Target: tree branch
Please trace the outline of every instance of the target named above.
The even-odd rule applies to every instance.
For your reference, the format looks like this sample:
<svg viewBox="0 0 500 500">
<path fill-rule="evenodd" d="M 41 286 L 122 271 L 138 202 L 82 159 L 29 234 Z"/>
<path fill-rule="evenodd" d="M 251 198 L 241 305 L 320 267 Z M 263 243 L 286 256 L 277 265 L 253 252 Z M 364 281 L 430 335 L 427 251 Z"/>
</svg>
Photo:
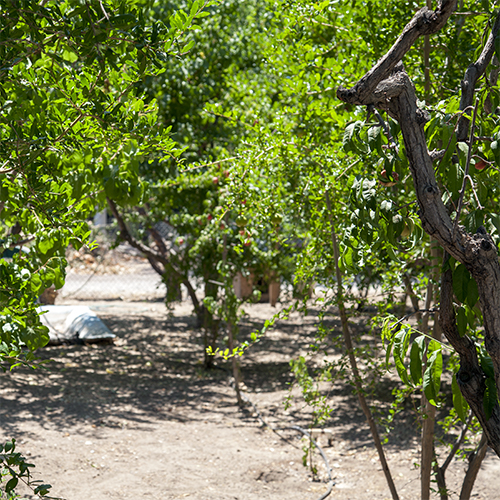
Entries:
<svg viewBox="0 0 500 500">
<path fill-rule="evenodd" d="M 486 387 L 485 382 L 485 377 L 478 360 L 475 344 L 467 335 L 461 336 L 457 328 L 453 303 L 452 271 L 449 269 L 442 274 L 441 289 L 441 299 L 439 319 L 442 330 L 447 339 L 460 356 L 460 368 L 456 376 L 457 382 L 464 397 L 486 433 L 489 444 L 500 457 L 500 435 L 498 429 L 500 429 L 500 407 L 497 402 L 489 419 L 487 419 L 484 411 L 483 400 Z"/>
<path fill-rule="evenodd" d="M 479 104 L 479 99 L 477 99 L 473 114 L 472 124 L 470 132 L 469 145 L 467 158 L 465 167 L 464 172 L 464 176 L 461 189 L 457 207 L 456 214 L 454 222 L 454 235 L 457 229 L 460 217 L 464 199 L 467 181 L 469 178 L 469 171 L 470 163 L 472 156 L 472 149 L 474 141 L 474 132 L 477 115 L 478 108 Z"/>
<path fill-rule="evenodd" d="M 464 78 L 461 84 L 461 88 L 462 92 L 460 104 L 460 110 L 464 110 L 472 105 L 474 98 L 475 87 L 478 80 L 484 73 L 494 54 L 495 46 L 495 38 L 499 35 L 500 29 L 500 11 L 497 15 L 494 25 L 482 52 L 477 61 L 471 64 L 466 71 Z M 469 120 L 464 114 L 459 120 L 457 136 L 457 141 L 465 141 L 467 135 Z"/>
<path fill-rule="evenodd" d="M 133 237 L 127 227 L 123 218 L 119 212 L 114 201 L 107 197 L 107 199 L 110 209 L 117 221 L 122 236 L 130 245 L 138 250 L 145 255 L 150 263 L 153 261 L 159 262 L 164 266 L 165 270 L 170 269 L 181 279 L 181 283 L 186 287 L 191 300 L 198 315 L 201 306 L 193 287 L 182 271 L 177 268 L 168 257 L 167 255 L 163 255 L 159 252 L 155 251 Z M 151 265 L 156 272 L 159 272 L 159 266 Z"/>
<path fill-rule="evenodd" d="M 457 0 L 442 0 L 435 11 L 430 10 L 426 7 L 417 12 L 410 22 L 407 24 L 400 36 L 385 56 L 381 58 L 377 64 L 364 76 L 358 82 L 353 89 L 339 88 L 337 92 L 338 99 L 353 104 L 371 104 L 367 101 L 372 95 L 377 87 L 383 80 L 387 79 L 392 71 L 410 49 L 420 36 L 433 34 L 439 31 L 445 24 L 452 12 L 456 9 Z"/>
</svg>

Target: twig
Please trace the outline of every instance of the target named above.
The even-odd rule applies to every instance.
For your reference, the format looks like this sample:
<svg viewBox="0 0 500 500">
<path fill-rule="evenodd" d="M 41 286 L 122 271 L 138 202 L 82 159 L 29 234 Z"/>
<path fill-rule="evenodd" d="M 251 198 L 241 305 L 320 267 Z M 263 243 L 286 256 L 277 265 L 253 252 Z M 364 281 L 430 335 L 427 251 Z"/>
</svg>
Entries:
<svg viewBox="0 0 500 500">
<path fill-rule="evenodd" d="M 472 150 L 474 139 L 474 132 L 475 124 L 477 116 L 477 112 L 479 104 L 479 98 L 476 98 L 476 104 L 474 108 L 473 116 L 472 121 L 470 132 L 469 146 L 466 164 L 465 169 L 464 177 L 461 190 L 456 215 L 454 222 L 453 231 L 453 239 L 455 239 L 456 232 L 463 204 L 464 197 L 467 180 L 470 179 L 469 174 L 469 170 L 470 162 L 472 155 Z"/>
<path fill-rule="evenodd" d="M 397 153 L 399 152 L 398 147 L 391 133 L 389 128 L 377 109 L 372 105 L 368 105 L 368 117 L 370 113 L 370 112 L 374 114 L 378 121 L 381 127 L 382 127 L 388 138 L 389 142 L 396 152 Z"/>
<path fill-rule="evenodd" d="M 109 17 L 106 11 L 105 10 L 101 0 L 99 0 L 99 3 L 102 11 L 103 11 L 105 17 L 109 22 Z"/>
</svg>

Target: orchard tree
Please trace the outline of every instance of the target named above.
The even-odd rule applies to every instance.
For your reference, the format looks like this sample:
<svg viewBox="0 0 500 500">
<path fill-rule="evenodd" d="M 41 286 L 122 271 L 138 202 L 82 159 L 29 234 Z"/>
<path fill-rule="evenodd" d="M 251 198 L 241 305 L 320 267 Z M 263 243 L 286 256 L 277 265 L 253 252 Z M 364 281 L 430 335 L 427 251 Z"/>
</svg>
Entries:
<svg viewBox="0 0 500 500">
<path fill-rule="evenodd" d="M 140 82 L 148 75 L 161 73 L 166 59 L 186 53 L 194 43 L 188 34 L 194 18 L 203 14 L 204 4 L 195 0 L 189 13 L 177 12 L 161 23 L 147 24 L 148 9 L 124 2 L 27 2 L 5 1 L 1 4 L 2 35 L 0 75 L 2 154 L 1 184 L 2 250 L 16 248 L 29 243 L 29 252 L 17 252 L 11 261 L 1 260 L 2 284 L 1 297 L 3 354 L 19 356 L 21 343 L 33 349 L 47 341 L 46 330 L 40 324 L 34 311 L 35 297 L 53 283 L 59 288 L 64 282 L 64 253 L 68 243 L 78 246 L 88 242 L 89 232 L 85 221 L 108 196 L 125 204 L 138 203 L 145 189 L 138 176 L 139 157 L 159 151 L 173 155 L 178 154 L 167 127 L 157 127 L 157 109 L 154 101 L 144 104 Z"/>
<path fill-rule="evenodd" d="M 349 315 L 355 313 L 348 305 L 355 296 L 346 296 L 346 286 L 354 283 L 359 288 L 375 283 L 387 294 L 378 323 L 405 388 L 397 397 L 416 392 L 421 394 L 422 456 L 422 498 L 429 498 L 431 473 L 435 473 L 442 497 L 447 496 L 444 473 L 463 442 L 464 431 L 443 464 L 434 461 L 437 444 L 434 434 L 436 406 L 445 409 L 441 379 L 444 369 L 452 373 L 453 408 L 447 421 L 470 430 L 469 406 L 485 432 L 464 479 L 461 498 L 468 498 L 488 442 L 498 453 L 498 356 L 495 352 L 496 341 L 499 224 L 497 212 L 498 196 L 497 59 L 493 57 L 498 44 L 496 11 L 489 12 L 489 2 L 463 2 L 456 13 L 456 2 L 440 2 L 434 11 L 430 2 L 422 10 L 419 2 L 301 2 L 273 2 L 275 15 L 264 49 L 266 67 L 272 82 L 278 74 L 280 85 L 269 102 L 272 112 L 252 133 L 253 148 L 248 148 L 234 168 L 233 200 L 249 192 L 246 180 L 260 174 L 267 181 L 255 195 L 249 195 L 249 220 L 269 219 L 277 210 L 299 230 L 302 252 L 297 262 L 296 279 L 313 281 L 335 290 L 335 298 L 324 297 L 325 311 L 334 304 L 339 308 L 345 354 L 351 366 L 351 378 L 368 421 L 394 499 L 398 495 L 366 397 L 370 374 L 358 369 L 357 358 L 364 355 L 350 336 Z M 396 290 L 404 289 L 411 296 L 415 322 L 408 322 L 408 315 L 394 316 Z M 315 353 L 331 347 L 339 334 L 324 327 L 319 330 Z M 371 356 L 366 360 L 374 369 L 372 380 L 383 373 L 384 363 Z M 307 381 L 307 367 L 300 360 L 294 366 L 299 379 Z M 327 418 L 319 398 L 318 423 Z M 329 363 L 329 375 L 344 371 Z M 238 110 L 234 108 L 225 115 L 229 120 Z M 402 22 L 412 19 L 400 35 Z M 452 354 L 445 364 L 442 351 Z M 359 79 L 352 90 L 343 89 Z M 469 66 L 472 53 L 478 60 Z M 446 339 L 441 339 L 440 324 Z"/>
<path fill-rule="evenodd" d="M 462 93 L 459 106 L 450 103 L 446 121 L 454 125 L 447 143 L 442 143 L 442 149 L 429 151 L 424 125 L 431 119 L 430 113 L 418 104 L 414 86 L 401 63 L 402 58 L 420 36 L 429 35 L 440 30 L 456 7 L 456 2 L 443 0 L 435 11 L 425 8 L 418 12 L 389 52 L 351 89 L 340 88 L 337 92 L 338 97 L 345 102 L 379 108 L 396 120 L 400 126 L 419 209 L 418 213 L 424 230 L 439 242 L 445 252 L 444 270 L 441 281 L 440 322 L 444 335 L 460 357 L 460 368 L 457 374 L 458 386 L 486 433 L 489 446 L 500 456 L 500 416 L 497 398 L 500 379 L 500 272 L 497 243 L 482 224 L 490 224 L 488 205 L 494 210 L 499 197 L 493 188 L 477 192 L 484 182 L 471 176 L 473 167 L 480 176 L 487 165 L 495 166 L 498 128 L 495 114 L 497 106 L 485 108 L 485 102 L 488 98 L 498 103 L 497 89 L 487 78 L 482 89 L 477 87 L 495 53 L 495 44 L 500 26 L 500 18 L 496 17 L 489 36 L 477 61 L 470 65 L 462 82 Z M 471 307 L 475 307 L 475 300 L 468 298 L 477 285 L 483 327 L 485 356 L 491 358 L 491 370 L 484 371 L 479 361 L 476 344 L 467 334 L 467 330 L 460 333 L 453 303 L 453 275 L 462 281 L 455 288 L 455 299 Z M 463 265 L 472 278 L 463 278 L 465 271 L 458 272 L 459 264 Z M 491 177 L 499 177 L 496 169 L 490 168 Z M 465 221 L 472 215 L 476 215 L 473 221 Z M 435 169 L 441 175 L 436 179 Z M 450 263 L 451 257 L 458 264 Z"/>
<path fill-rule="evenodd" d="M 158 125 L 158 110 L 154 100 L 143 101 L 145 79 L 163 72 L 166 61 L 187 54 L 194 44 L 192 37 L 196 19 L 207 15 L 205 9 L 213 3 L 195 0 L 184 10 L 173 11 L 161 21 L 151 18 L 153 2 L 113 0 L 64 1 L 0 0 L 0 203 L 0 363 L 5 370 L 23 362 L 33 366 L 35 349 L 48 343 L 48 335 L 36 312 L 36 298 L 52 283 L 59 289 L 64 283 L 66 246 L 91 245 L 86 220 L 109 196 L 123 204 L 138 204 L 144 192 L 144 185 L 138 175 L 139 157 L 159 153 L 175 156 L 179 154 L 166 126 Z M 0 458 L 3 469 L 12 478 L 5 487 L 9 494 L 20 479 L 30 479 L 29 467 L 11 442 L 2 447 Z M 44 485 L 35 491 L 43 496 L 48 491 Z"/>
<path fill-rule="evenodd" d="M 179 300 L 179 285 L 184 286 L 192 303 L 198 322 L 205 332 L 205 347 L 216 351 L 220 327 L 231 317 L 232 328 L 236 330 L 238 303 L 232 290 L 232 279 L 239 272 L 246 275 L 252 271 L 271 280 L 280 275 L 287 276 L 288 255 L 280 256 L 272 237 L 279 223 L 277 219 L 267 225 L 250 224 L 242 214 L 246 209 L 247 196 L 243 191 L 237 199 L 228 201 L 228 195 L 236 181 L 231 166 L 237 146 L 246 138 L 246 119 L 254 120 L 258 108 L 260 119 L 264 119 L 263 107 L 256 103 L 260 96 L 268 96 L 273 90 L 261 68 L 261 46 L 254 42 L 270 23 L 271 13 L 266 2 L 255 0 L 243 3 L 235 1 L 221 2 L 210 9 L 210 16 L 199 22 L 200 28 L 193 37 L 195 46 L 181 61 L 173 60 L 165 62 L 165 72 L 145 78 L 142 83 L 146 96 L 145 103 L 158 102 L 158 120 L 168 129 L 183 153 L 177 157 L 160 152 L 140 158 L 138 170 L 145 194 L 134 205 L 109 193 L 108 204 L 118 223 L 121 237 L 143 253 L 167 286 L 167 303 Z M 168 18 L 171 7 L 168 3 L 154 5 L 156 19 Z M 229 119 L 219 114 L 219 108 L 238 104 L 240 112 Z M 258 177 L 252 177 L 253 191 L 258 191 L 261 183 Z M 205 367 L 211 367 L 215 358 L 206 352 Z M 196 293 L 197 285 L 201 285 L 202 295 Z"/>
</svg>

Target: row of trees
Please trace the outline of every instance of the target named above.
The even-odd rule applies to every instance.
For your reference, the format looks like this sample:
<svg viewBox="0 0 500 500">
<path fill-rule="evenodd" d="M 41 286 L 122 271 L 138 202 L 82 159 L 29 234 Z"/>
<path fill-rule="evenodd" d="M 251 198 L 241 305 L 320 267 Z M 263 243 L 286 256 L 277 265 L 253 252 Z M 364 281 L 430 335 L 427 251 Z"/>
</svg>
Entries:
<svg viewBox="0 0 500 500">
<path fill-rule="evenodd" d="M 403 385 L 396 387 L 398 402 L 415 392 L 422 395 L 422 498 L 429 498 L 431 474 L 436 475 L 442 499 L 447 497 L 445 472 L 450 460 L 436 463 L 435 408 L 449 410 L 446 432 L 454 426 L 474 429 L 478 420 L 486 433 L 464 479 L 462 498 L 468 498 L 488 442 L 498 455 L 499 384 L 497 251 L 500 228 L 498 214 L 498 105 L 497 14 L 490 2 L 415 2 L 367 1 L 253 0 L 249 2 L 192 2 L 181 9 L 168 3 L 112 1 L 24 2 L 0 0 L 1 156 L 0 182 L 1 244 L 4 251 L 26 246 L 31 250 L 0 261 L 1 354 L 5 367 L 34 361 L 34 351 L 48 339 L 35 311 L 35 299 L 46 286 L 63 286 L 66 246 L 91 245 L 87 217 L 107 205 L 116 218 L 122 238 L 143 252 L 167 285 L 168 301 L 177 300 L 180 284 L 186 287 L 206 337 L 206 348 L 216 349 L 219 329 L 225 324 L 229 339 L 228 354 L 243 352 L 235 343 L 240 303 L 231 291 L 234 274 L 260 268 L 271 279 L 281 276 L 302 290 L 314 282 L 331 292 L 321 299 L 325 315 L 335 305 L 342 319 L 342 336 L 320 324 L 315 352 L 328 351 L 340 340 L 351 369 L 351 377 L 374 438 L 393 497 L 398 496 L 367 399 L 368 374 L 359 372 L 358 363 L 361 353 L 351 335 L 349 321 L 354 304 L 366 304 L 369 286 L 381 287 L 385 293 L 373 322 L 392 356 Z M 344 375 L 337 365 L 296 360 L 291 365 L 315 409 L 316 425 L 328 418 L 329 406 L 311 380 Z M 403 286 L 412 300 L 413 314 L 395 318 L 396 294 Z M 440 379 L 452 380 L 453 405 L 448 407 Z M 169 223 L 173 237 L 165 239 L 157 230 L 158 221 Z M 204 282 L 204 301 L 195 294 L 193 275 Z M 371 357 L 369 365 L 381 374 L 385 360 Z M 450 456 L 462 448 L 464 434 Z M 360 294 L 346 294 L 353 284 Z"/>
</svg>

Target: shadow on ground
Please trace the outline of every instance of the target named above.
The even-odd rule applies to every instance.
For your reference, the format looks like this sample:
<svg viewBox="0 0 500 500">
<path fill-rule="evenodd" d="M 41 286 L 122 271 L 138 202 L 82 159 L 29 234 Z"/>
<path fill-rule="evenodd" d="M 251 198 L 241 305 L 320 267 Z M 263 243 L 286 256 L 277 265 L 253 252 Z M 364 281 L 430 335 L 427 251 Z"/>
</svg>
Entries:
<svg viewBox="0 0 500 500">
<path fill-rule="evenodd" d="M 52 426 L 62 431 L 73 422 L 84 421 L 94 426 L 117 427 L 131 425 L 147 428 L 152 418 L 181 422 L 198 420 L 223 419 L 229 407 L 234 407 L 235 399 L 230 384 L 229 363 L 217 360 L 218 369 L 207 371 L 202 368 L 203 350 L 203 336 L 195 327 L 194 317 L 182 314 L 169 319 L 163 311 L 154 313 L 139 312 L 117 313 L 111 308 L 100 312 L 101 318 L 118 337 L 115 344 L 74 345 L 48 347 L 40 351 L 40 359 L 51 361 L 36 371 L 23 368 L 2 375 L 2 388 L 0 392 L 0 423 L 5 433 L 15 436 L 17 427 L 25 420 L 35 420 L 42 426 Z M 314 338 L 314 319 L 293 319 L 279 323 L 277 328 L 253 347 L 242 359 L 242 375 L 251 398 L 258 399 L 264 417 L 272 419 L 273 425 L 294 423 L 307 427 L 311 421 L 311 409 L 306 409 L 300 398 L 285 414 L 282 405 L 276 406 L 276 392 L 283 401 L 294 380 L 288 360 L 307 351 Z M 346 381 L 324 385 L 332 409 L 330 417 L 322 426 L 336 428 L 336 435 L 341 439 L 350 441 L 353 448 L 371 445 L 371 437 L 351 386 Z M 413 447 L 414 417 L 412 411 L 404 411 L 397 416 L 393 439 L 398 447 Z M 394 381 L 387 378 L 378 381 L 373 404 L 381 410 L 387 410 Z M 248 337 L 251 331 L 262 326 L 263 320 L 244 320 L 241 330 L 242 339 Z M 240 426 L 256 421 L 252 411 L 240 411 Z M 338 324 L 333 318 L 327 325 L 334 331 Z M 367 345 L 374 342 L 373 336 L 362 339 Z M 339 356 L 339 350 L 330 342 L 332 353 Z"/>
</svg>

